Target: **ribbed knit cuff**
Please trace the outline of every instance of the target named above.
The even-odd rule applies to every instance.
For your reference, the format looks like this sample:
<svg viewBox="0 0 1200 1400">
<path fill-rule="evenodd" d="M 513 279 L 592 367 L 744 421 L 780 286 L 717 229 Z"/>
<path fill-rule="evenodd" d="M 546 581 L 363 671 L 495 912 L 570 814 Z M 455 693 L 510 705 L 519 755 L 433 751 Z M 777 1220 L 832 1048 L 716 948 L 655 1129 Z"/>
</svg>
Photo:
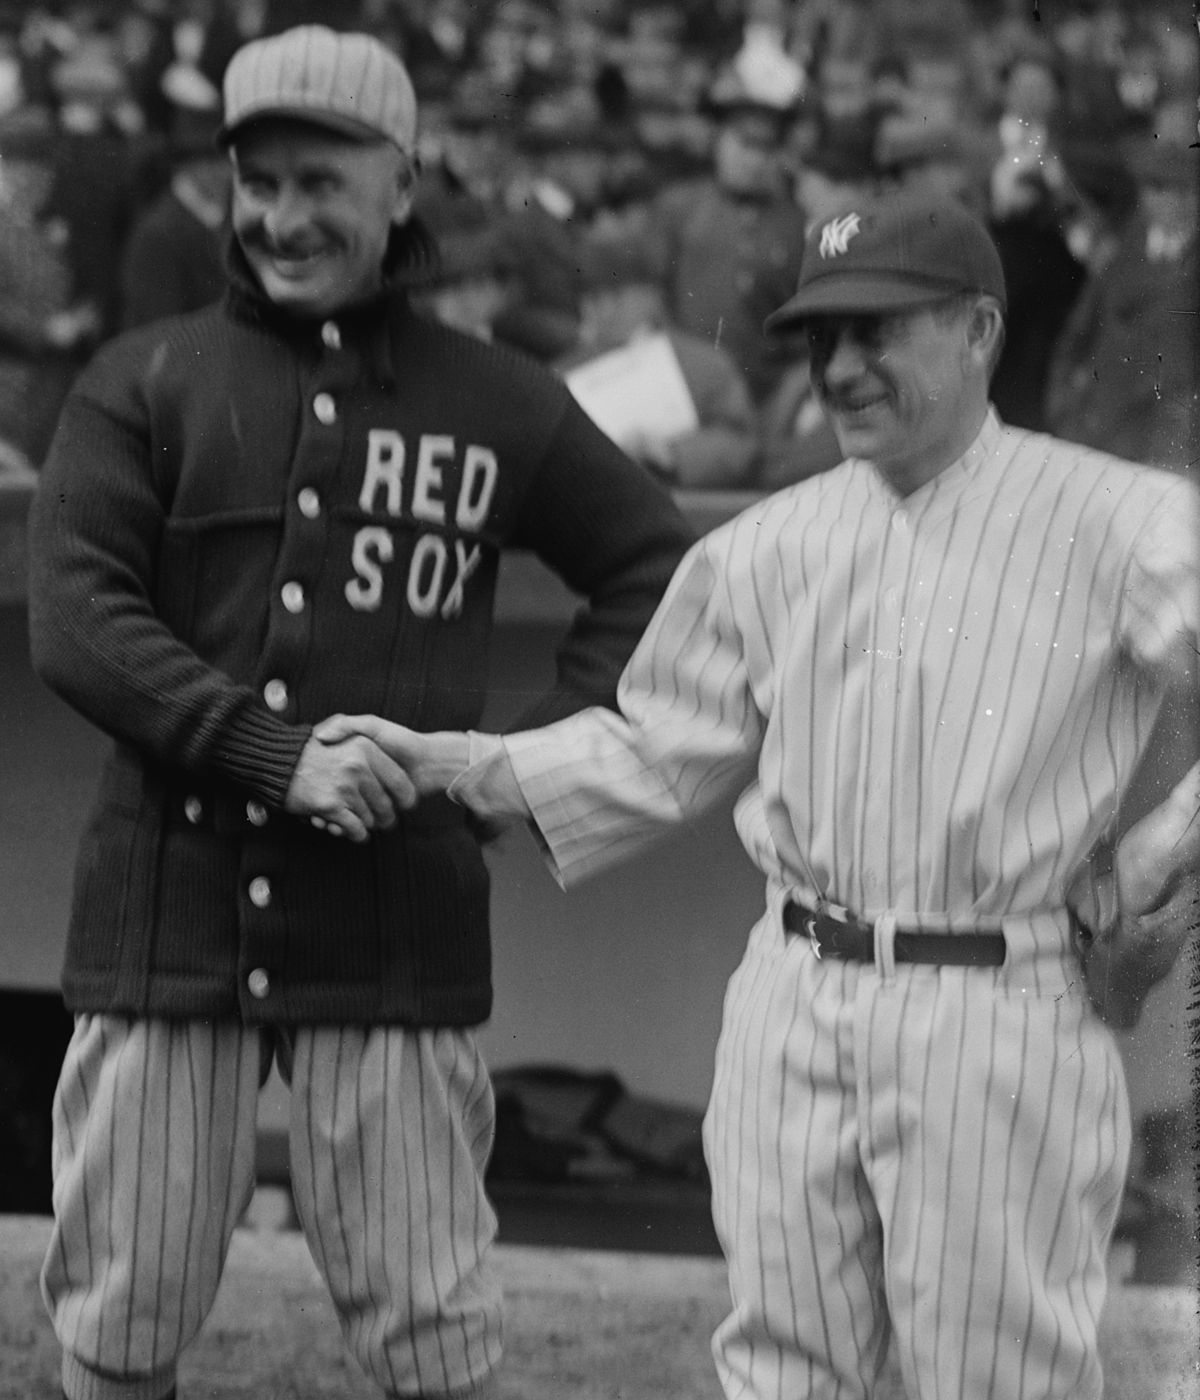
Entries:
<svg viewBox="0 0 1200 1400">
<path fill-rule="evenodd" d="M 225 777 L 248 788 L 273 805 L 282 806 L 302 751 L 311 734 L 311 725 L 289 725 L 264 709 L 248 703 L 228 722 L 219 739 L 214 742 L 212 752 Z"/>
<path fill-rule="evenodd" d="M 119 1379 L 102 1375 L 91 1369 L 69 1352 L 64 1352 L 62 1363 L 62 1384 L 67 1400 L 165 1400 L 175 1392 L 175 1370 L 173 1366 L 146 1377 Z"/>
</svg>

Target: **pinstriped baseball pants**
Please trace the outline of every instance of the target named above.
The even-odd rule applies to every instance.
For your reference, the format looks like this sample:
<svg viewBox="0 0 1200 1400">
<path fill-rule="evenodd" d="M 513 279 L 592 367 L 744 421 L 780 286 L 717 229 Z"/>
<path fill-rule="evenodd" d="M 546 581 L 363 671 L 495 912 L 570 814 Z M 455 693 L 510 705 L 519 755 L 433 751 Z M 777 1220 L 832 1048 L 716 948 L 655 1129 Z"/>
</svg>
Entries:
<svg viewBox="0 0 1200 1400">
<path fill-rule="evenodd" d="M 63 1387 L 71 1400 L 158 1400 L 171 1388 L 178 1354 L 195 1337 L 214 1300 L 232 1233 L 253 1192 L 257 1102 L 277 1043 L 270 1034 L 232 1022 L 177 1022 L 80 1015 L 62 1070 L 54 1106 L 54 1227 L 41 1285 L 63 1352 Z M 296 1210 L 354 1356 L 386 1394 L 400 1396 L 483 1395 L 501 1352 L 500 1295 L 490 1255 L 496 1220 L 481 1183 L 495 1123 L 491 1084 L 471 1032 L 451 1029 L 413 1031 L 398 1027 L 300 1027 L 278 1042 L 281 1071 L 290 1084 L 290 1153 Z"/>
<path fill-rule="evenodd" d="M 756 928 L 727 992 L 705 1140 L 712 1175 L 716 1225 L 729 1265 L 733 1310 L 714 1336 L 714 1356 L 728 1400 L 863 1400 L 871 1394 L 893 1334 L 908 1400 L 1098 1400 L 1102 1389 L 1096 1334 L 1106 1286 L 1106 1256 L 1125 1180 L 1130 1140 L 1125 1081 L 1117 1046 L 1063 966 L 1058 978 L 1024 979 L 1009 969 L 862 966 L 817 956 L 807 939 L 785 937 L 769 915 Z"/>
</svg>

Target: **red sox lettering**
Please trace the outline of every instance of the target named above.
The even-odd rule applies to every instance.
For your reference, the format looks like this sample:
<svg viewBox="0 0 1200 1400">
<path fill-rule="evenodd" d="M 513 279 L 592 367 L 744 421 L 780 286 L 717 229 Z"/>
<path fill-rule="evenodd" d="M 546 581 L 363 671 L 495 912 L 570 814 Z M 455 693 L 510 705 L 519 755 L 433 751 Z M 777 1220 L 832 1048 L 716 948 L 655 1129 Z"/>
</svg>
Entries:
<svg viewBox="0 0 1200 1400">
<path fill-rule="evenodd" d="M 478 532 L 487 518 L 498 480 L 497 455 L 488 447 L 468 442 L 461 449 L 452 435 L 424 433 L 417 437 L 407 503 L 405 495 L 408 443 L 394 428 L 370 429 L 358 505 L 365 512 L 383 511 L 390 517 L 433 527 L 420 535 L 412 551 L 405 588 L 408 605 L 417 616 L 453 618 L 462 612 L 466 584 L 482 561 L 481 545 L 448 535 L 448 526 L 467 534 Z M 380 609 L 387 565 L 396 557 L 393 530 L 381 525 L 364 525 L 355 534 L 351 559 L 354 576 L 345 586 L 346 600 L 357 610 L 371 612 Z"/>
</svg>

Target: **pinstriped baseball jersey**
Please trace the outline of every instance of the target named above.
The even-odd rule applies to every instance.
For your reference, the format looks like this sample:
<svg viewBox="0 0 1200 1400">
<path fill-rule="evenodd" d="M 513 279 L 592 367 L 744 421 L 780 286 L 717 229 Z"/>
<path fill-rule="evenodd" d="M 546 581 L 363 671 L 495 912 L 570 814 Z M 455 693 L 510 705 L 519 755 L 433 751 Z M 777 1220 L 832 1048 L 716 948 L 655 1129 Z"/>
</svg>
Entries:
<svg viewBox="0 0 1200 1400">
<path fill-rule="evenodd" d="M 1017 914 L 1059 904 L 1069 874 L 1115 814 L 1150 732 L 1167 684 L 1195 679 L 1197 493 L 1179 478 L 1002 425 L 991 415 L 961 461 L 906 499 L 897 498 L 868 464 L 854 460 L 759 503 L 694 546 L 625 672 L 619 697 L 624 718 L 591 711 L 504 742 L 559 874 L 568 881 L 604 867 L 657 829 L 714 800 L 757 762 L 757 780 L 739 803 L 739 826 L 750 854 L 775 887 L 819 893 L 872 917 L 886 909 L 928 921 Z"/>
<path fill-rule="evenodd" d="M 914 493 L 898 498 L 868 464 L 855 460 L 758 504 L 692 548 L 623 676 L 618 715 L 590 711 L 503 743 L 559 879 L 578 880 L 742 783 L 735 819 L 746 849 L 767 878 L 767 904 L 727 992 L 705 1133 L 717 1229 L 729 1263 L 732 1311 L 713 1339 L 718 1372 L 729 1400 L 866 1400 L 891 1337 L 913 1400 L 1028 1400 L 1055 1394 L 1097 1400 L 1102 1384 L 1096 1343 L 1110 1242 L 1129 1158 L 1128 1106 L 1119 1052 L 1080 987 L 1064 899 L 1070 875 L 1118 813 L 1169 686 L 1195 684 L 1200 526 L 1195 490 L 1183 480 L 1003 425 L 990 413 L 966 455 Z M 842 963 L 783 933 L 780 909 L 791 895 L 844 903 L 876 923 L 875 964 Z M 1000 920 L 1008 946 L 1003 968 L 932 968 L 894 962 L 896 921 L 959 933 Z M 463 800 L 504 787 L 503 767 L 493 756 L 460 781 Z"/>
</svg>

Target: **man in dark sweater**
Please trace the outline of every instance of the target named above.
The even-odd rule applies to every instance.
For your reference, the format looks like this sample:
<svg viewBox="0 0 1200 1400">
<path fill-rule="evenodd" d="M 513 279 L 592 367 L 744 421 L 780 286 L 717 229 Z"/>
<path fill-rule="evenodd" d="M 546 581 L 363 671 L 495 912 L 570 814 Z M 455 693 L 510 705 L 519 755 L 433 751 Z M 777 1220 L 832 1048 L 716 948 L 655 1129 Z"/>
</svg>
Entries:
<svg viewBox="0 0 1200 1400">
<path fill-rule="evenodd" d="M 55 1229 L 42 1284 L 64 1353 L 63 1390 L 73 1400 L 160 1400 L 174 1391 L 177 1358 L 209 1312 L 232 1231 L 253 1189 L 256 1096 L 274 1055 L 291 1087 L 291 1166 L 297 1210 L 356 1357 L 386 1395 L 486 1396 L 500 1352 L 500 1302 L 490 1252 L 496 1222 L 482 1183 L 494 1123 L 491 1087 L 473 1032 L 491 1009 L 487 874 L 476 834 L 448 801 L 419 802 L 401 771 L 366 738 L 324 746 L 311 724 L 334 711 L 374 711 L 413 728 L 466 729 L 480 720 L 501 550 L 532 549 L 587 600 L 559 648 L 556 686 L 521 719 L 526 726 L 613 699 L 617 677 L 691 537 L 672 502 L 591 423 L 560 382 L 530 361 L 416 314 L 404 294 L 433 252 L 412 212 L 416 102 L 404 67 L 370 38 L 306 27 L 245 46 L 225 74 L 225 133 L 234 171 L 229 287 L 222 304 L 143 328 L 106 345 L 78 382 L 61 419 L 34 510 L 31 615 L 33 658 L 41 677 L 115 741 L 79 858 L 63 985 L 77 1024 L 56 1097 Z"/>
</svg>

